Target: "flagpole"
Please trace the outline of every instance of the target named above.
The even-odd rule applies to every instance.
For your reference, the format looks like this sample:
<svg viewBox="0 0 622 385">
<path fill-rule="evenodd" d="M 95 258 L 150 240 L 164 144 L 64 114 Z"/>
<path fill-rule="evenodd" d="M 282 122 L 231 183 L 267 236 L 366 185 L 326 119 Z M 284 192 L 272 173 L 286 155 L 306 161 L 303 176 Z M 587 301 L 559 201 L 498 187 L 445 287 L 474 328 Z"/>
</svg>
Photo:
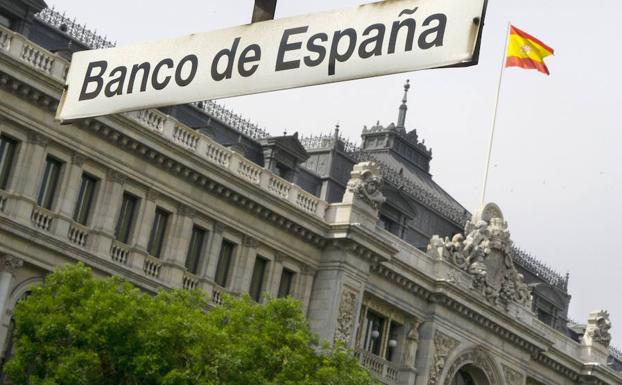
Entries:
<svg viewBox="0 0 622 385">
<path fill-rule="evenodd" d="M 481 198 L 481 205 L 483 206 L 485 201 L 485 197 L 490 165 L 494 136 L 497 117 L 497 112 L 499 103 L 499 99 L 505 64 L 506 60 L 511 23 L 509 21 L 508 23 L 504 43 L 505 45 L 500 67 L 498 85 L 496 96 L 495 104 L 492 121 L 491 135 L 490 135 L 487 159 L 483 183 L 482 193 Z"/>
</svg>

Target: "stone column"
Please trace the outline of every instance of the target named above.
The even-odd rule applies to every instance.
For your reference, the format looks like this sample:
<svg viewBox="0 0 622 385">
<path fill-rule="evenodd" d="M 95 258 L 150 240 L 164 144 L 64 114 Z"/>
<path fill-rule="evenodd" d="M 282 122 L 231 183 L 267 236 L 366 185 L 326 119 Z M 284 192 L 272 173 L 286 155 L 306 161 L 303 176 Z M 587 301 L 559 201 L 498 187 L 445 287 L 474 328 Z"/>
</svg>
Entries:
<svg viewBox="0 0 622 385">
<path fill-rule="evenodd" d="M 233 267 L 232 285 L 231 290 L 236 293 L 243 293 L 248 292 L 253 271 L 255 259 L 257 254 L 258 241 L 251 237 L 245 236 L 242 242 L 241 249 Z"/>
<path fill-rule="evenodd" d="M 59 180 L 59 187 L 57 194 L 60 201 L 58 205 L 58 211 L 59 215 L 56 221 L 55 230 L 55 234 L 60 237 L 66 239 L 69 229 L 70 223 L 73 222 L 73 215 L 77 201 L 80 189 L 80 183 L 82 172 L 82 167 L 86 158 L 80 154 L 74 153 L 71 164 L 67 165 L 67 176 L 64 180 Z"/>
<path fill-rule="evenodd" d="M 132 259 L 132 267 L 142 270 L 145 257 L 148 254 L 147 249 L 150 235 L 155 214 L 156 204 L 155 202 L 159 195 L 155 190 L 149 190 L 146 195 L 146 199 L 140 212 L 139 217 L 136 223 L 135 250 Z"/>
<path fill-rule="evenodd" d="M 302 267 L 299 277 L 295 277 L 294 287 L 292 290 L 292 296 L 293 296 L 299 299 L 303 302 L 303 308 L 308 312 L 315 273 L 314 269 L 306 265 Z"/>
<path fill-rule="evenodd" d="M 27 142 L 20 156 L 15 169 L 15 174 L 20 176 L 14 184 L 14 190 L 18 198 L 9 214 L 15 221 L 30 225 L 32 209 L 36 202 L 38 190 L 37 189 L 40 183 L 45 164 L 46 148 L 48 142 L 47 138 L 35 133 L 29 133 Z"/>
<path fill-rule="evenodd" d="M 355 327 L 360 309 L 363 289 L 369 273 L 370 263 L 356 252 L 356 247 L 345 240 L 340 240 L 327 247 L 324 253 L 318 270 L 315 276 L 315 281 L 312 289 L 308 313 L 308 318 L 312 331 L 319 336 L 321 342 L 325 340 L 332 343 L 338 340 L 343 342 L 347 347 L 354 348 L 354 341 Z"/>
<path fill-rule="evenodd" d="M 96 210 L 93 213 L 93 233 L 94 238 L 92 246 L 95 253 L 105 258 L 109 258 L 111 245 L 114 238 L 114 233 L 117 219 L 122 202 L 123 190 L 123 186 L 126 180 L 125 176 L 113 170 L 109 170 L 106 176 L 106 180 L 101 182 L 102 184 L 99 195 L 99 204 L 94 205 Z"/>
<path fill-rule="evenodd" d="M 193 219 L 196 213 L 192 208 L 184 205 L 180 205 L 177 213 L 171 222 L 170 234 L 166 243 L 164 252 L 162 257 L 165 267 L 163 272 L 162 279 L 172 284 L 172 285 L 181 287 L 184 273 L 185 273 L 185 263 L 192 233 Z"/>
<path fill-rule="evenodd" d="M 11 289 L 15 275 L 16 270 L 22 266 L 23 262 L 21 259 L 9 254 L 0 255 L 0 320 L 3 318 L 5 313 L 10 294 Z"/>
<path fill-rule="evenodd" d="M 208 280 L 213 281 L 215 276 L 219 255 L 223 237 L 224 225 L 218 221 L 214 225 L 210 240 L 208 256 L 207 260 L 203 267 L 203 271 L 201 275 L 207 278 Z"/>
<path fill-rule="evenodd" d="M 9 330 L 10 319 L 7 313 L 10 294 L 14 281 L 16 270 L 22 266 L 23 262 L 21 259 L 9 254 L 0 255 L 0 355 L 3 351 Z M 4 319 L 6 315 L 8 319 Z"/>
</svg>

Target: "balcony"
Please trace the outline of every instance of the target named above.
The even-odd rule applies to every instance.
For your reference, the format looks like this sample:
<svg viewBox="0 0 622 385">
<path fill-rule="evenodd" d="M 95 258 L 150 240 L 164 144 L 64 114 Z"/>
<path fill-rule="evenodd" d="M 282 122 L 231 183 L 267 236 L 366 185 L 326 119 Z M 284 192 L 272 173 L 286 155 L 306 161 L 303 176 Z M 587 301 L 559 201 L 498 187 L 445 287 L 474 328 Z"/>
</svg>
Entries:
<svg viewBox="0 0 622 385">
<path fill-rule="evenodd" d="M 376 355 L 361 349 L 356 349 L 354 354 L 359 361 L 360 365 L 366 369 L 379 380 L 385 384 L 395 384 L 398 382 L 400 370 L 396 364 L 388 361 Z"/>
</svg>

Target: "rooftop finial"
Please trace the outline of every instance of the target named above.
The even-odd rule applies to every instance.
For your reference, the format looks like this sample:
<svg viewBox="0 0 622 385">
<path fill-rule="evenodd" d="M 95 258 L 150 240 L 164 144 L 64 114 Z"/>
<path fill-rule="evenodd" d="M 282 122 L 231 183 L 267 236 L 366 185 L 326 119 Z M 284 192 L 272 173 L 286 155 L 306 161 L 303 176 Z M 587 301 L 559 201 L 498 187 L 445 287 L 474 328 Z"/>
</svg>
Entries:
<svg viewBox="0 0 622 385">
<path fill-rule="evenodd" d="M 339 130 L 340 126 L 338 121 L 335 127 L 334 134 L 334 142 L 336 143 L 339 139 Z"/>
<path fill-rule="evenodd" d="M 402 99 L 402 103 L 399 108 L 399 112 L 398 119 L 396 127 L 404 129 L 405 127 L 405 122 L 407 109 L 407 94 L 410 87 L 409 81 L 408 79 L 404 85 L 404 94 Z"/>
</svg>

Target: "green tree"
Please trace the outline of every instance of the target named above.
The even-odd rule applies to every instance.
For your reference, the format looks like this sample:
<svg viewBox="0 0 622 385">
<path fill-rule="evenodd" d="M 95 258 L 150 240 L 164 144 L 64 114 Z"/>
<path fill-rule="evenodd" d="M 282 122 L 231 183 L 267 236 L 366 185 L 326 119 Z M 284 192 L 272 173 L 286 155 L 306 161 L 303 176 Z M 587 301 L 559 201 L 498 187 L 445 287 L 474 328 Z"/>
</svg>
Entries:
<svg viewBox="0 0 622 385">
<path fill-rule="evenodd" d="M 237 299 L 227 298 L 223 306 L 207 311 L 207 300 L 200 291 L 160 291 L 154 296 L 146 294 L 119 278 L 93 279 L 90 269 L 81 264 L 63 267 L 47 277 L 44 285 L 33 289 L 32 293 L 17 305 L 14 314 L 16 325 L 15 352 L 3 370 L 14 385 L 249 385 L 253 384 L 364 385 L 375 383 L 366 371 L 360 367 L 351 353 L 340 347 L 319 349 L 300 308 L 300 303 L 293 299 L 268 299 L 264 305 L 257 304 L 247 297 Z"/>
</svg>

